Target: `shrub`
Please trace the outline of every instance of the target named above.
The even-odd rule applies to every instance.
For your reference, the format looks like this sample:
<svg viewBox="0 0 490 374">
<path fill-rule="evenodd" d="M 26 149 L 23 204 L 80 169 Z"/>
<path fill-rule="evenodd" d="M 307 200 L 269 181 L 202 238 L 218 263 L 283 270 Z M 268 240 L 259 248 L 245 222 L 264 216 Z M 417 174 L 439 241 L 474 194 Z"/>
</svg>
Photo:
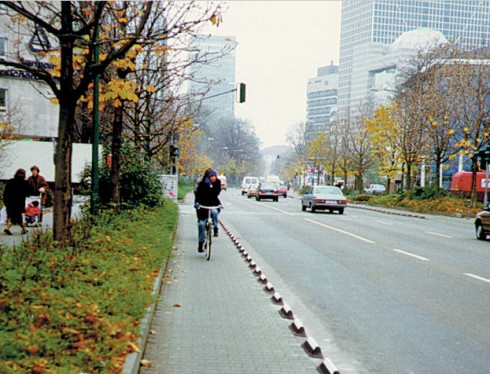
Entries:
<svg viewBox="0 0 490 374">
<path fill-rule="evenodd" d="M 122 152 L 120 184 L 121 205 L 129 207 L 134 207 L 141 204 L 151 207 L 159 205 L 163 202 L 162 190 L 162 186 L 157 173 L 151 162 L 127 144 L 122 147 Z M 110 188 L 111 184 L 110 169 L 107 165 L 103 165 L 99 171 L 99 200 L 101 205 L 106 206 L 111 204 Z M 83 193 L 88 193 L 90 189 L 91 166 L 87 165 L 83 172 L 80 188 Z"/>
<path fill-rule="evenodd" d="M 308 192 L 309 188 L 308 186 L 304 186 L 302 187 L 301 187 L 298 193 L 300 194 L 298 195 L 304 195 Z"/>
<path fill-rule="evenodd" d="M 359 194 L 355 194 L 351 195 L 350 199 L 353 201 L 360 202 L 368 202 L 372 197 L 372 196 L 368 194 L 364 194 L 360 193 Z"/>
<path fill-rule="evenodd" d="M 179 200 L 183 200 L 188 193 L 193 191 L 194 189 L 194 182 L 192 179 L 181 177 L 180 179 L 179 177 L 178 190 L 178 198 Z"/>
</svg>

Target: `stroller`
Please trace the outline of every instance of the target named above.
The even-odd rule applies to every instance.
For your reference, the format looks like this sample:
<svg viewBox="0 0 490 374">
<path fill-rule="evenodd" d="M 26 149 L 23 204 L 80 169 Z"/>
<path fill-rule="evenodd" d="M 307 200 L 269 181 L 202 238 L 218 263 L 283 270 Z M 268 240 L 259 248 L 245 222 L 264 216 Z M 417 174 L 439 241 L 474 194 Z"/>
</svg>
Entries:
<svg viewBox="0 0 490 374">
<path fill-rule="evenodd" d="M 41 196 L 31 196 L 26 198 L 26 211 L 24 217 L 26 227 L 30 225 L 39 227 L 41 223 L 42 209 L 41 200 Z"/>
</svg>

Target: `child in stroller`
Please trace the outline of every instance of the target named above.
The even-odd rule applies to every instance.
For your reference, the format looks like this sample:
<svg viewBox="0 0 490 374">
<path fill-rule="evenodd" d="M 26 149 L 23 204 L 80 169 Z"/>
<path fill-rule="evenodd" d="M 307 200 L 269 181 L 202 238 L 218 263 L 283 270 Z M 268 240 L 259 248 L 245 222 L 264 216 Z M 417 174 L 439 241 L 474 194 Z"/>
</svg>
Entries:
<svg viewBox="0 0 490 374">
<path fill-rule="evenodd" d="M 28 203 L 25 210 L 25 220 L 26 226 L 30 224 L 38 224 L 39 222 L 39 218 L 41 214 L 40 197 L 35 197 L 37 198 L 27 198 L 28 202 Z"/>
</svg>

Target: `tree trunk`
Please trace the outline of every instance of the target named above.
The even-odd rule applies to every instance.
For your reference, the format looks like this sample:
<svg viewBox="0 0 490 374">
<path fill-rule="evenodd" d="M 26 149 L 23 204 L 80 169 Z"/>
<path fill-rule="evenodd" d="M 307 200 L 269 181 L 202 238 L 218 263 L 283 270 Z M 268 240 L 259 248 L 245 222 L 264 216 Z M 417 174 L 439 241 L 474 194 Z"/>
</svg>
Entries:
<svg viewBox="0 0 490 374">
<path fill-rule="evenodd" d="M 115 108 L 114 118 L 113 122 L 112 141 L 112 147 L 111 151 L 112 153 L 111 176 L 111 202 L 117 206 L 121 203 L 120 188 L 120 182 L 121 160 L 122 139 L 123 121 L 124 106 L 122 105 Z"/>
<path fill-rule="evenodd" d="M 391 192 L 391 178 L 387 178 L 386 189 L 386 190 L 385 194 L 390 194 Z"/>
<path fill-rule="evenodd" d="M 439 183 L 441 175 L 441 167 L 442 161 L 440 155 L 436 155 L 436 180 L 434 185 L 435 189 L 435 194 L 436 198 L 440 196 L 441 189 Z"/>
<path fill-rule="evenodd" d="M 56 149 L 55 184 L 54 199 L 53 232 L 54 239 L 64 245 L 71 243 L 71 220 L 72 198 L 71 182 L 72 152 L 73 131 L 74 127 L 76 102 L 73 90 L 73 53 L 74 39 L 72 35 L 72 29 L 73 19 L 70 2 L 61 2 L 61 19 L 63 34 L 60 38 L 61 60 L 60 92 L 64 94 L 59 98 L 60 108 L 58 130 L 58 141 Z"/>
<path fill-rule="evenodd" d="M 407 162 L 406 165 L 407 169 L 406 170 L 406 190 L 409 191 L 412 189 L 412 174 L 411 176 L 412 170 L 412 164 Z"/>
</svg>

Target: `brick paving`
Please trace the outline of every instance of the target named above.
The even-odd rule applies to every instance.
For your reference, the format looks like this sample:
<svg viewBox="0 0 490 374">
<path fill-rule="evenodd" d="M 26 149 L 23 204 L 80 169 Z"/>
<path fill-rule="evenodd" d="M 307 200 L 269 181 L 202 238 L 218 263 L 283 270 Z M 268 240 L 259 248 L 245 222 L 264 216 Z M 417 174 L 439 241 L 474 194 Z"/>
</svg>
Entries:
<svg viewBox="0 0 490 374">
<path fill-rule="evenodd" d="M 288 327 L 291 322 L 280 317 L 278 313 L 279 307 L 273 304 L 229 239 L 221 230 L 219 238 L 213 242 L 212 258 L 208 263 L 202 254 L 197 253 L 197 228 L 195 214 L 192 205 L 181 205 L 176 247 L 172 257 L 153 321 L 144 357 L 152 362 L 152 367 L 142 367 L 140 373 L 152 373 L 316 373 L 319 362 L 308 357 L 300 346 L 302 341 L 292 335 Z"/>
</svg>

